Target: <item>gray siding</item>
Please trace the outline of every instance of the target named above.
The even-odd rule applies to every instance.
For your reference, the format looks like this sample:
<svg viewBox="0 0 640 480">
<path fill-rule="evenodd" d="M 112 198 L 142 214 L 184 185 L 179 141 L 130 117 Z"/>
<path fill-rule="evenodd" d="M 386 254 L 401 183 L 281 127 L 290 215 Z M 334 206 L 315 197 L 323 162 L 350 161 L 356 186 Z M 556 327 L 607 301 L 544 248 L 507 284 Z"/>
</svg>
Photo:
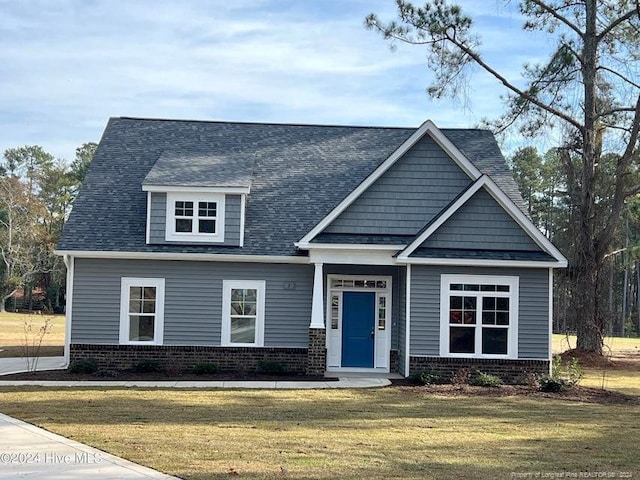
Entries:
<svg viewBox="0 0 640 480">
<path fill-rule="evenodd" d="M 265 331 L 265 346 L 278 347 L 307 347 L 312 299 L 313 267 L 308 265 L 264 264 L 177 261 L 140 261 L 75 259 L 71 343 L 117 344 L 119 340 L 120 298 L 120 277 L 150 277 L 165 278 L 165 309 L 164 344 L 185 345 L 219 345 L 221 334 L 222 300 L 222 280 L 266 280 Z"/>
<path fill-rule="evenodd" d="M 527 251 L 542 251 L 538 246 L 529 236 L 483 188 L 477 192 L 436 231 L 423 243 L 422 247 L 437 248 Z"/>
<path fill-rule="evenodd" d="M 241 212 L 241 195 L 226 195 L 225 202 L 225 240 L 223 244 L 226 245 L 238 246 L 240 242 Z"/>
<path fill-rule="evenodd" d="M 459 267 L 420 266 L 414 265 L 412 269 L 411 286 L 411 355 L 439 356 L 440 308 L 440 280 L 442 274 L 504 275 L 519 277 L 519 290 L 518 357 L 532 359 L 548 359 L 549 323 L 548 269 L 479 268 Z"/>
<path fill-rule="evenodd" d="M 414 235 L 464 189 L 471 183 L 470 179 L 429 136 L 425 136 L 372 185 L 330 225 L 324 231 L 330 233 Z"/>
<path fill-rule="evenodd" d="M 166 221 L 166 193 L 161 193 L 151 192 L 150 211 L 150 215 L 149 219 L 150 225 L 150 244 L 163 244 L 168 243 L 165 241 Z"/>
<path fill-rule="evenodd" d="M 150 244 L 181 244 L 184 242 L 173 242 L 165 240 L 166 218 L 166 193 L 161 193 L 151 192 L 150 237 Z M 216 243 L 217 245 L 238 246 L 240 242 L 241 195 L 226 195 L 225 200 L 225 241 L 221 243 Z"/>
</svg>

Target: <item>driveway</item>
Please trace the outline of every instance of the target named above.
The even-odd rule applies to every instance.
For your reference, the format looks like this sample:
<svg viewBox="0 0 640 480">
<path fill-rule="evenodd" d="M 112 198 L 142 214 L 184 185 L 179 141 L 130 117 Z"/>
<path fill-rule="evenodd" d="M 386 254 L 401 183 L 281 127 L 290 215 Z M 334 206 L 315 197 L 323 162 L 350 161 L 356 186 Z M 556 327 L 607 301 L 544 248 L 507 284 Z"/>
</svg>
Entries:
<svg viewBox="0 0 640 480">
<path fill-rule="evenodd" d="M 0 375 L 4 375 L 28 371 L 26 359 L 21 357 L 13 357 L 11 358 L 0 358 Z M 62 369 L 64 365 L 64 357 L 61 356 L 57 357 L 40 357 L 37 362 L 37 370 L 49 370 Z M 32 361 L 34 359 L 30 359 L 30 364 Z"/>
<path fill-rule="evenodd" d="M 14 480 L 18 479 L 41 480 L 177 480 L 177 477 L 167 475 L 66 438 L 0 413 L 0 480 Z"/>
</svg>

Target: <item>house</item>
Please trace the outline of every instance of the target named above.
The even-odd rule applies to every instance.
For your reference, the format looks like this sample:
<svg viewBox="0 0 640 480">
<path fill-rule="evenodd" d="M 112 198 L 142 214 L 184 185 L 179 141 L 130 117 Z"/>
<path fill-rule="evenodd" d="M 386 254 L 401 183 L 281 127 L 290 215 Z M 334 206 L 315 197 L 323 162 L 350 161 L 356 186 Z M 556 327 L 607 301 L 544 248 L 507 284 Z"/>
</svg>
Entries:
<svg viewBox="0 0 640 480">
<path fill-rule="evenodd" d="M 470 366 L 512 381 L 524 372 L 549 372 L 551 348 L 553 269 L 567 266 L 566 259 L 523 213 L 523 202 L 491 132 L 475 129 L 438 129 L 430 120 L 416 129 L 111 118 L 57 248 L 68 266 L 67 349 L 69 361 L 92 357 L 106 367 L 126 367 L 145 358 L 183 367 L 213 361 L 222 369 L 251 370 L 261 361 L 280 362 L 291 372 L 398 372 L 406 376 L 427 366 L 445 375 Z"/>
</svg>

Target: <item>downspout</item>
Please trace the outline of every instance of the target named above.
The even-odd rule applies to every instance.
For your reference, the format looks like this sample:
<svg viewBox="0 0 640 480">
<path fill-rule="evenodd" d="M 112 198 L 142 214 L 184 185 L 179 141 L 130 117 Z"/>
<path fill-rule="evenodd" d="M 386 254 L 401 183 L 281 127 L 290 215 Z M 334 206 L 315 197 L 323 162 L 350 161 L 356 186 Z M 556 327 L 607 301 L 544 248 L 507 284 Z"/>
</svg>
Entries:
<svg viewBox="0 0 640 480">
<path fill-rule="evenodd" d="M 64 357 L 64 361 L 63 368 L 68 368 L 70 361 L 70 348 L 71 334 L 72 316 L 74 273 L 74 257 L 66 253 L 62 258 L 67 270 L 66 280 L 65 311 L 65 334 Z"/>
<path fill-rule="evenodd" d="M 554 272 L 553 268 L 549 268 L 549 281 L 548 279 L 549 289 L 548 293 L 549 297 L 549 306 L 548 333 L 549 337 L 548 342 L 549 376 L 552 372 L 553 354 L 553 299 L 554 292 L 553 285 L 554 279 L 553 272 Z"/>
<path fill-rule="evenodd" d="M 404 376 L 408 377 L 410 373 L 409 371 L 410 365 L 410 342 L 411 338 L 410 331 L 411 293 L 411 264 L 406 264 L 406 281 L 405 292 L 406 296 L 405 307 L 405 363 Z"/>
</svg>

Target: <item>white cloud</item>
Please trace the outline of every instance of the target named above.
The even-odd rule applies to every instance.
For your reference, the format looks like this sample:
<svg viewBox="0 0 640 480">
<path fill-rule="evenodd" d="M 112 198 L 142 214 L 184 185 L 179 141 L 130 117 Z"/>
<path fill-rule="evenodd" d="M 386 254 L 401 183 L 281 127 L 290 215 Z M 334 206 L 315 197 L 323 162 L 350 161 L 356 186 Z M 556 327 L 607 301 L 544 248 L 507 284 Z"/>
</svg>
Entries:
<svg viewBox="0 0 640 480">
<path fill-rule="evenodd" d="M 424 91 L 429 81 L 424 52 L 420 47 L 400 45 L 394 53 L 380 36 L 363 28 L 363 17 L 375 8 L 383 19 L 394 18 L 393 2 L 354 1 L 286 2 L 261 0 L 219 1 L 147 1 L 125 2 L 68 0 L 18 2 L 0 0 L 0 39 L 0 105 L 0 150 L 24 144 L 40 144 L 56 155 L 72 159 L 75 147 L 88 140 L 97 141 L 108 117 L 120 115 L 233 120 L 314 123 L 390 125 L 417 125 L 429 117 L 442 126 L 470 126 L 481 118 L 495 116 L 501 111 L 495 81 L 482 76 L 475 76 L 471 85 L 473 96 L 471 112 L 449 101 L 429 102 Z M 533 61 L 542 49 L 520 42 L 520 20 L 499 11 L 502 23 L 493 28 L 486 2 L 465 2 L 479 18 L 486 55 L 516 79 L 523 61 Z M 504 19 L 513 23 L 513 32 L 505 31 Z"/>
</svg>

